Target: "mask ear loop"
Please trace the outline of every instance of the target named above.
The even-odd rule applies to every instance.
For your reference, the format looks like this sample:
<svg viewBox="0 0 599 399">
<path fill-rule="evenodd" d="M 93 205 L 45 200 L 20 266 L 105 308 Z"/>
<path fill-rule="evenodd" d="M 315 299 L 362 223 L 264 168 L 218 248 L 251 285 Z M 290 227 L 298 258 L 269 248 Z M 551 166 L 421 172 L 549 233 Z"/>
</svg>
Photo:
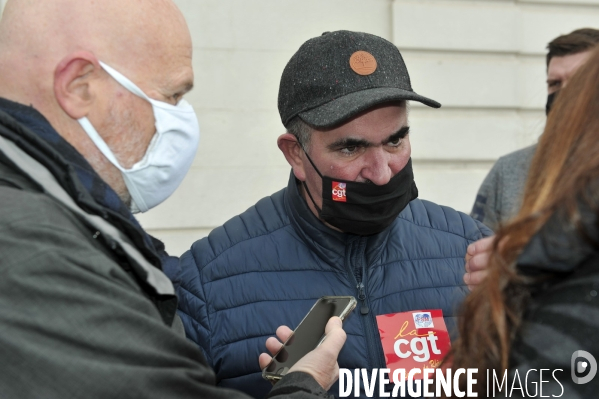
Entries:
<svg viewBox="0 0 599 399">
<path fill-rule="evenodd" d="M 319 217 L 320 217 L 322 210 L 318 207 L 309 190 L 305 181 L 302 181 L 302 184 L 312 202 L 318 213 Z M 311 159 L 304 147 L 300 143 L 300 146 L 304 152 L 310 163 L 321 178 L 322 179 L 323 177 L 314 163 Z"/>
<path fill-rule="evenodd" d="M 321 178 L 322 180 L 323 176 L 315 165 L 314 163 L 302 145 L 301 147 L 309 161 L 313 167 L 314 169 L 318 174 Z"/>
</svg>

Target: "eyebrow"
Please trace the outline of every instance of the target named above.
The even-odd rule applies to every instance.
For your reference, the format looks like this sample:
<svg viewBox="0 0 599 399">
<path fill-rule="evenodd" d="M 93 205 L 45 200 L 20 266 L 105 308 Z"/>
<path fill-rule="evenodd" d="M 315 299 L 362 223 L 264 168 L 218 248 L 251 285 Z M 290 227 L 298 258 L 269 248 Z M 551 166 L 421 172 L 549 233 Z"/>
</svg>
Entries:
<svg viewBox="0 0 599 399">
<path fill-rule="evenodd" d="M 409 126 L 404 126 L 398 131 L 387 138 L 387 140 L 383 141 L 382 144 L 386 144 L 390 142 L 395 140 L 404 138 L 409 132 L 410 128 Z"/>
<path fill-rule="evenodd" d="M 378 145 L 363 139 L 347 138 L 343 138 L 332 143 L 327 146 L 327 149 L 332 150 L 336 150 L 340 148 L 351 147 L 359 147 L 366 148 Z M 388 143 L 405 137 L 409 133 L 410 127 L 408 126 L 404 126 L 399 130 L 388 137 L 381 142 L 382 146 Z"/>
</svg>

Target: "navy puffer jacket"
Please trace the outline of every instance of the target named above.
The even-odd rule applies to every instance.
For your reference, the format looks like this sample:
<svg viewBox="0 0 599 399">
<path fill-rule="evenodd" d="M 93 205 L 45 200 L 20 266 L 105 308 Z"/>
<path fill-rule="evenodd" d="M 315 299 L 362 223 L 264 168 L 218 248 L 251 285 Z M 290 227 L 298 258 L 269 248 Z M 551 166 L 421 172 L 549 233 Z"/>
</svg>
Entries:
<svg viewBox="0 0 599 399">
<path fill-rule="evenodd" d="M 238 389 L 262 398 L 272 386 L 262 378 L 258 362 L 259 353 L 265 352 L 265 341 L 282 324 L 295 328 L 318 297 L 326 295 L 351 295 L 359 299 L 357 308 L 344 324 L 348 338 L 338 360 L 341 368 L 385 368 L 385 362 L 375 317 L 379 315 L 421 309 L 442 309 L 448 329 L 454 329 L 457 308 L 468 292 L 462 281 L 466 248 L 472 242 L 490 234 L 490 230 L 470 217 L 452 209 L 417 199 L 410 202 L 391 226 L 381 233 L 365 237 L 341 233 L 328 228 L 314 216 L 299 193 L 293 173 L 287 188 L 261 200 L 257 204 L 213 231 L 209 236 L 196 242 L 181 258 L 181 284 L 178 288 L 181 315 L 188 336 L 202 348 L 209 363 L 214 367 L 219 385 Z M 336 385 L 330 392 L 339 395 Z"/>
</svg>

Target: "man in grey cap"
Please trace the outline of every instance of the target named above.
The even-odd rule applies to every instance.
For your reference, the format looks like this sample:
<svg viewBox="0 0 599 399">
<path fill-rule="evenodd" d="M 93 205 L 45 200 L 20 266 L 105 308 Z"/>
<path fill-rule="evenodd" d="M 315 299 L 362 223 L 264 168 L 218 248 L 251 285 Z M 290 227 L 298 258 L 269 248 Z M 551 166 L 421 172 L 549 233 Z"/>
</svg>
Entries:
<svg viewBox="0 0 599 399">
<path fill-rule="evenodd" d="M 317 298 L 326 295 L 352 295 L 358 299 L 358 307 L 344 324 L 348 340 L 338 359 L 341 368 L 385 368 L 386 364 L 375 316 L 417 310 L 442 309 L 449 331 L 455 326 L 457 307 L 468 292 L 463 283 L 464 259 L 467 245 L 491 233 L 482 224 L 455 210 L 418 199 L 411 165 L 407 101 L 414 100 L 436 108 L 441 104 L 413 92 L 405 64 L 397 48 L 385 39 L 365 33 L 338 31 L 323 34 L 304 43 L 286 66 L 281 79 L 278 104 L 281 120 L 288 131 L 279 137 L 277 143 L 292 169 L 287 187 L 233 218 L 196 243 L 181 259 L 180 311 L 188 336 L 199 345 L 216 372 L 218 384 L 243 390 L 255 397 L 264 396 L 270 384 L 262 379 L 256 356 L 262 351 L 264 338 L 281 323 L 296 327 Z"/>
</svg>

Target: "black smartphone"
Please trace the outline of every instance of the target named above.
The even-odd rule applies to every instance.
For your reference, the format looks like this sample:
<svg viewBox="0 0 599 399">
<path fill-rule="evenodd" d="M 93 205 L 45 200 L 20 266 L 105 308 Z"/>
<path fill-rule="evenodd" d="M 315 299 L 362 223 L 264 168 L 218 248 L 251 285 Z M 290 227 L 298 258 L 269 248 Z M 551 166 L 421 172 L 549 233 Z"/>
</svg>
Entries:
<svg viewBox="0 0 599 399">
<path fill-rule="evenodd" d="M 264 378 L 274 383 L 282 378 L 296 362 L 319 345 L 324 338 L 325 328 L 328 321 L 332 316 L 339 316 L 343 321 L 356 306 L 356 299 L 352 296 L 326 296 L 319 298 L 288 339 L 274 356 L 268 366 L 264 368 L 262 374 Z"/>
</svg>

